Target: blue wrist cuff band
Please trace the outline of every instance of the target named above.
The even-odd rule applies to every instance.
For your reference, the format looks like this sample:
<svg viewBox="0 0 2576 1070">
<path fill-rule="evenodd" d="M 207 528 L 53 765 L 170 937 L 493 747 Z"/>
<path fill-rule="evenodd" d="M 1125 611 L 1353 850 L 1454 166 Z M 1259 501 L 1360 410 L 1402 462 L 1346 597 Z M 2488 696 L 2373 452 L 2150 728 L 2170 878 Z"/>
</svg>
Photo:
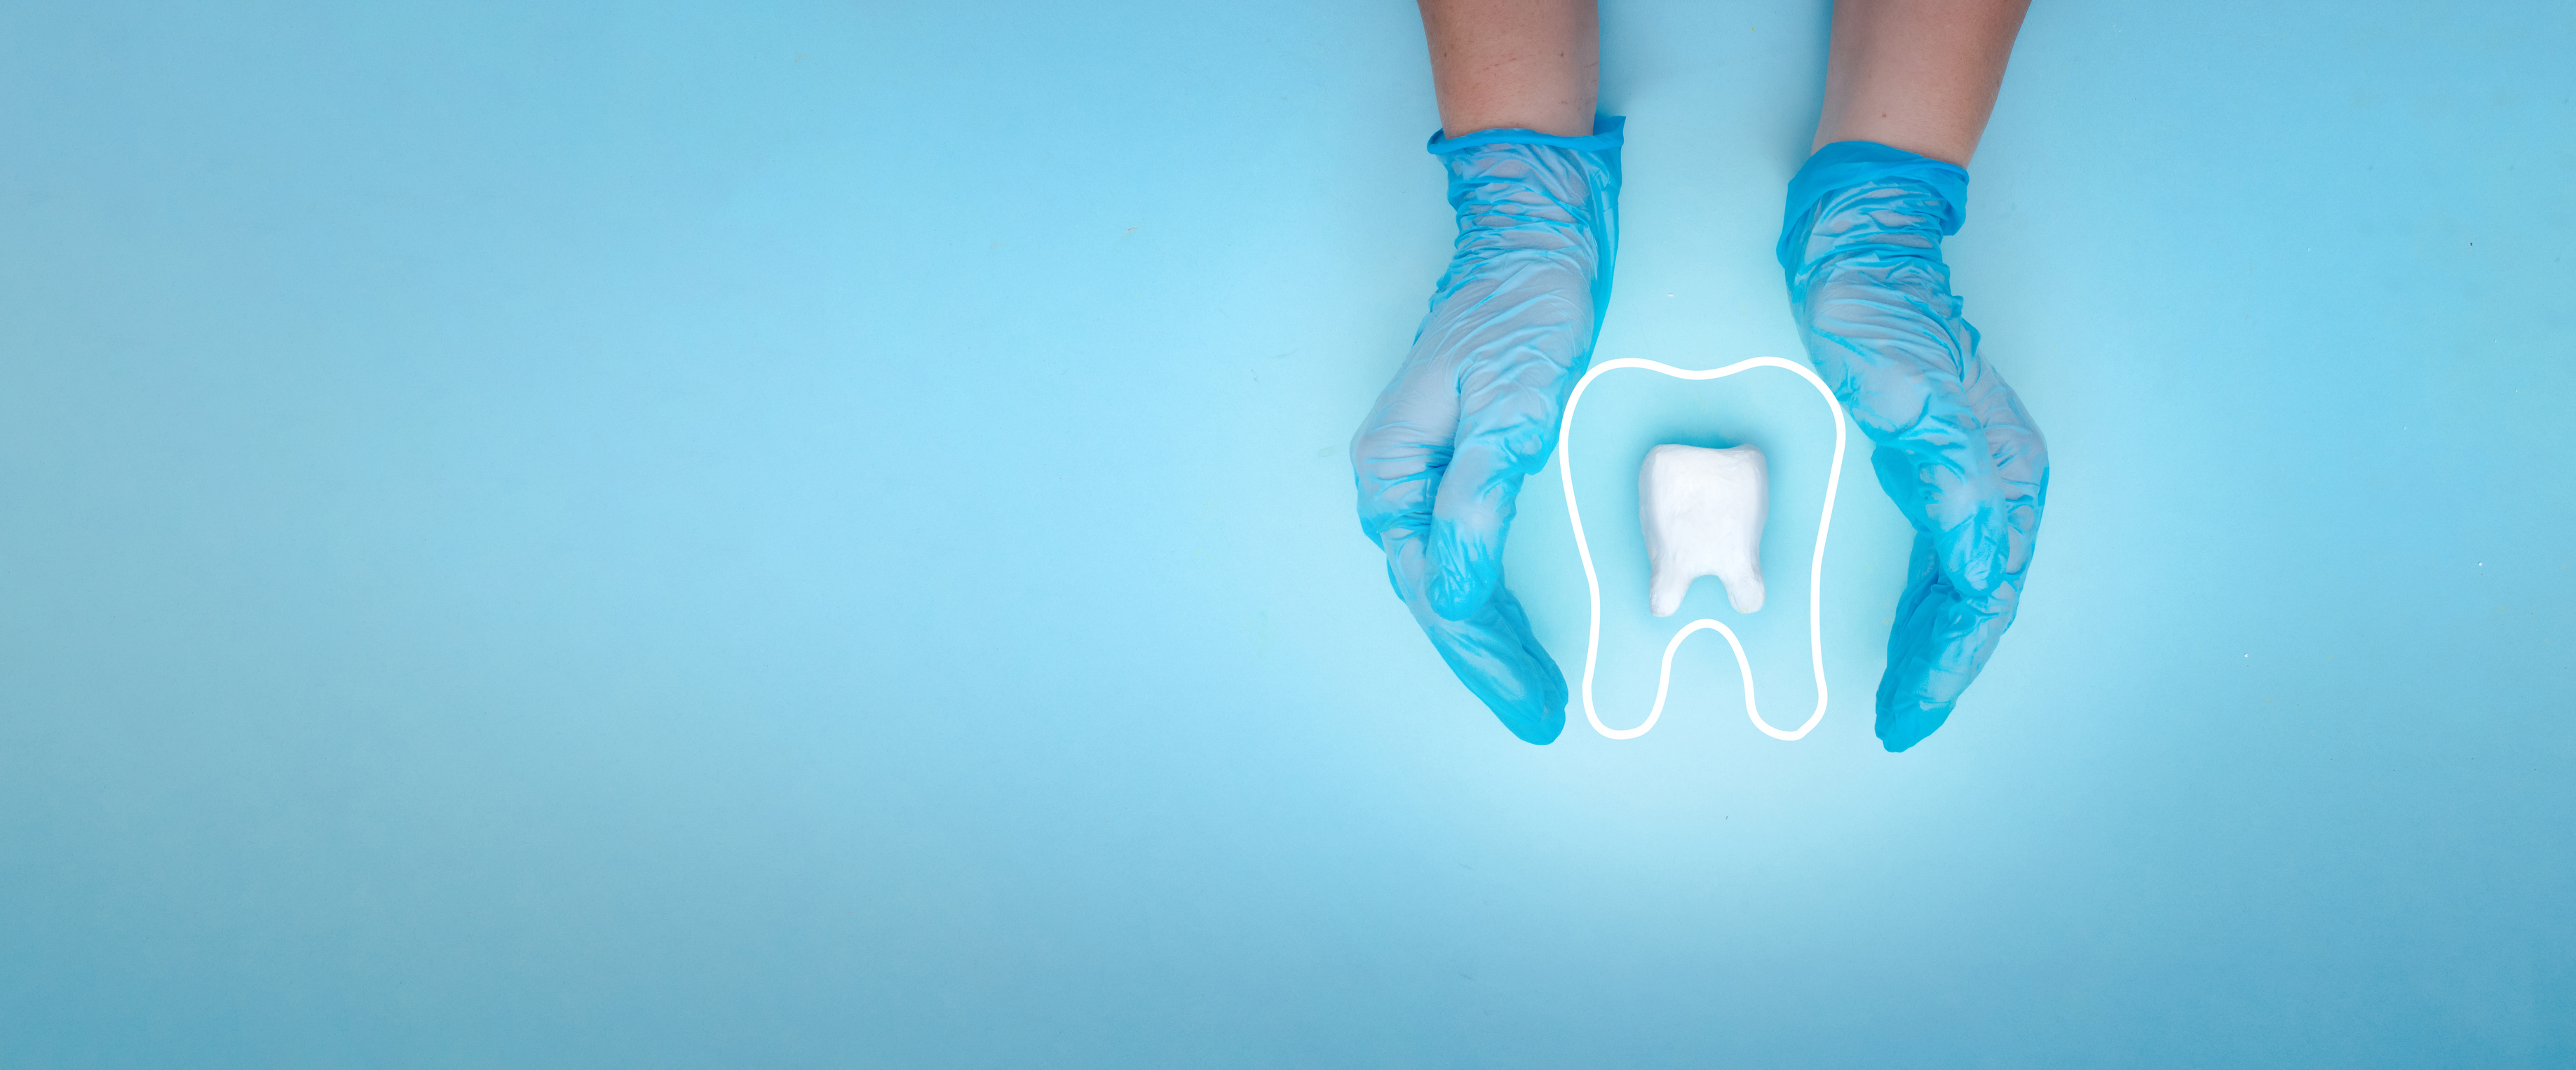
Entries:
<svg viewBox="0 0 2576 1070">
<path fill-rule="evenodd" d="M 1475 146 L 1498 143 L 1557 146 L 1584 151 L 1597 151 L 1618 148 L 1623 144 L 1624 116 L 1596 116 L 1592 134 L 1584 137 L 1569 137 L 1545 134 L 1522 128 L 1486 129 L 1444 141 L 1443 131 L 1435 131 L 1425 148 L 1433 154 L 1447 154 Z"/>
</svg>

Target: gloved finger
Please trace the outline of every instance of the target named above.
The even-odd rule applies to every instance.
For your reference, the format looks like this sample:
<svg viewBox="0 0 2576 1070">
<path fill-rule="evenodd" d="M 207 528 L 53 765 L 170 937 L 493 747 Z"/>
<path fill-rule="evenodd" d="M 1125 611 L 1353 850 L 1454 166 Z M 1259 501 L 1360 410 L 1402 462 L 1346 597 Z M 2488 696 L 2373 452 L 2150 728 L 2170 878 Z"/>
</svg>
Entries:
<svg viewBox="0 0 2576 1070">
<path fill-rule="evenodd" d="M 1429 589 L 1432 607 L 1447 619 L 1465 619 L 1503 588 L 1502 554 L 1523 480 L 1543 467 L 1554 447 L 1563 398 L 1575 374 L 1566 357 L 1535 358 L 1476 365 L 1461 384 L 1456 445 L 1434 503 L 1428 551 L 1434 568 Z M 1580 292 L 1558 291 L 1532 303 L 1548 307 L 1523 310 L 1513 343 L 1550 356 L 1580 352 L 1562 336 L 1590 329 L 1590 311 Z"/>
<path fill-rule="evenodd" d="M 1906 517 L 1932 555 L 1932 563 L 1946 584 L 1962 599 L 1975 601 L 2000 585 L 2006 575 L 2009 542 L 1999 483 L 1993 476 L 1989 457 L 1982 448 L 1968 450 L 1964 441 L 1940 449 L 1922 449 L 1918 442 L 1905 444 L 1918 449 L 1884 446 L 1872 451 L 1872 465 L 1883 489 Z"/>
<path fill-rule="evenodd" d="M 2019 587 L 2007 588 L 2001 613 L 1972 605 L 1942 577 L 1930 539 L 1919 535 L 1914 546 L 1907 588 L 1901 598 L 1889 642 L 1887 667 L 1876 696 L 1876 734 L 1890 753 L 1904 751 L 1939 728 L 1995 650 L 2004 631 L 2011 625 Z"/>
<path fill-rule="evenodd" d="M 1536 639 L 1521 606 L 1508 590 L 1497 590 L 1480 608 L 1462 619 L 1451 619 L 1431 610 L 1424 586 L 1431 572 L 1421 538 L 1391 533 L 1386 543 L 1390 576 L 1417 622 L 1458 679 L 1517 737 L 1532 744 L 1546 745 L 1562 733 L 1568 689 L 1558 665 Z"/>
<path fill-rule="evenodd" d="M 1873 466 L 1883 487 L 1918 531 L 1932 537 L 1939 566 L 1962 597 L 1991 613 L 2001 608 L 1987 603 L 1998 589 L 2017 584 L 2029 563 L 2044 502 L 2048 469 L 2046 443 L 2009 387 L 1972 356 L 1963 382 L 1934 384 L 1967 397 L 1928 404 L 1925 410 L 1947 412 L 1951 418 L 1919 420 L 1873 453 Z"/>
<path fill-rule="evenodd" d="M 2003 568 L 2009 582 L 2017 584 L 2029 565 L 2046 499 L 2049 465 L 2046 441 L 2014 391 L 1981 360 L 1976 367 L 1977 375 L 1967 384 L 1993 463 L 2006 544 Z"/>
<path fill-rule="evenodd" d="M 1890 634 L 1887 669 L 1877 696 L 1879 738 L 1892 751 L 1902 751 L 1941 726 L 1959 696 L 1990 659 L 2015 617 L 2045 492 L 2045 446 L 2025 423 L 2023 428 L 1997 428 L 1978 438 L 1996 442 L 1996 452 L 1987 454 L 1989 477 L 1963 479 L 1954 457 L 1920 460 L 1894 448 L 1873 452 L 1873 467 L 1917 530 L 1906 589 Z M 2035 466 L 2035 486 L 2019 478 Z"/>
<path fill-rule="evenodd" d="M 1451 458 L 1458 417 L 1458 393 L 1453 376 L 1417 348 L 1359 426 L 1350 447 L 1358 500 L 1358 513 L 1364 533 L 1384 549 L 1389 531 L 1423 535 L 1430 525 L 1433 502 Z"/>
</svg>

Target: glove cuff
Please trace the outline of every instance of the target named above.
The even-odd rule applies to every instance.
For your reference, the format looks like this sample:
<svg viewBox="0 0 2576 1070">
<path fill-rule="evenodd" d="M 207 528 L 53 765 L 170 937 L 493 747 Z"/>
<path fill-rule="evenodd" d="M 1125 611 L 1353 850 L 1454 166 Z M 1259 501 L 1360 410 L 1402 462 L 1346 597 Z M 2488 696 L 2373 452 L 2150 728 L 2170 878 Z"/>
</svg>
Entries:
<svg viewBox="0 0 2576 1070">
<path fill-rule="evenodd" d="M 1868 184 L 1909 183 L 1935 194 L 1942 210 L 1936 221 L 1941 235 L 1955 234 L 1964 225 L 1968 175 L 1964 168 L 1869 140 L 1834 142 L 1817 150 L 1790 181 L 1784 212 L 1784 226 L 1774 253 L 1785 271 L 1794 278 L 1799 270 L 1818 205 L 1834 192 Z"/>
<path fill-rule="evenodd" d="M 1599 151 L 1620 148 L 1624 142 L 1624 116 L 1596 116 L 1592 135 L 1578 137 L 1551 135 L 1520 128 L 1503 128 L 1482 130 L 1455 138 L 1444 138 L 1444 132 L 1436 129 L 1426 145 L 1426 150 L 1438 156 L 1480 145 L 1497 144 L 1548 145 L 1583 151 Z"/>
<path fill-rule="evenodd" d="M 1521 129 L 1486 130 L 1447 140 L 1436 133 L 1428 147 L 1448 172 L 1447 198 L 1456 214 L 1459 234 L 1449 269 L 1440 280 L 1438 293 L 1446 295 L 1456 281 L 1480 270 L 1478 265 L 1489 256 L 1540 253 L 1554 257 L 1572 256 L 1589 283 L 1595 338 L 1609 302 L 1617 245 L 1616 200 L 1621 183 L 1620 150 L 1624 140 L 1624 117 L 1598 116 L 1592 136 L 1570 138 Z M 1589 343 L 1574 364 L 1579 369 L 1588 357 Z"/>
</svg>

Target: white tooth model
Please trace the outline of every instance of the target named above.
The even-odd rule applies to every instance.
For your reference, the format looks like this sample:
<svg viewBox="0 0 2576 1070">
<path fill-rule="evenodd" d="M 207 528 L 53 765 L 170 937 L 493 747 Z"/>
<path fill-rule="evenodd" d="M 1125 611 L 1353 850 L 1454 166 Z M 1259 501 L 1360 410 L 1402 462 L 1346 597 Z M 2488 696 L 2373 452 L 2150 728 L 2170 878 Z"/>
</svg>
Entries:
<svg viewBox="0 0 2576 1070">
<path fill-rule="evenodd" d="M 1648 608 L 1657 618 L 1674 614 L 1695 579 L 1704 576 L 1719 578 L 1736 613 L 1758 612 L 1765 600 L 1759 553 L 1767 506 L 1767 465 L 1763 454 L 1750 444 L 1720 450 L 1667 443 L 1649 451 L 1638 473 L 1641 523 L 1652 570 Z"/>
</svg>

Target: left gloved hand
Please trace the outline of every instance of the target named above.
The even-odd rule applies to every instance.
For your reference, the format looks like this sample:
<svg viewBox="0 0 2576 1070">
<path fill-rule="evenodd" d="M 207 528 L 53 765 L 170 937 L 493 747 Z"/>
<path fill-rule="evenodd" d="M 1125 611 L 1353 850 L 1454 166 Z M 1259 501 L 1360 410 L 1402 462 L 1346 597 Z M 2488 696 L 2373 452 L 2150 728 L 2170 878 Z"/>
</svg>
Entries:
<svg viewBox="0 0 2576 1070">
<path fill-rule="evenodd" d="M 1795 318 L 1811 361 L 1876 447 L 1871 458 L 1880 482 L 1916 530 L 1908 581 L 1899 602 L 1877 701 L 1876 733 L 1888 751 L 1903 751 L 1940 727 L 2014 621 L 2046 495 L 2048 468 L 2045 441 L 2013 391 L 1977 352 L 1979 337 L 1952 293 L 1939 242 L 1963 221 L 1967 174 L 1960 168 L 1872 142 L 1839 142 L 1820 149 L 1793 181 L 1779 248 Z"/>
<path fill-rule="evenodd" d="M 1586 367 L 1607 297 L 1614 251 L 1620 120 L 1608 117 L 1584 139 L 1498 129 L 1431 144 L 1449 171 L 1449 196 L 1460 226 L 1455 250 L 1410 352 L 1360 428 L 1351 447 L 1362 529 L 1383 551 L 1396 592 L 1452 671 L 1516 736 L 1535 745 L 1551 742 L 1562 732 L 1568 688 L 1503 579 L 1502 552 L 1523 478 L 1541 469 L 1555 445 L 1564 398 Z"/>
</svg>

